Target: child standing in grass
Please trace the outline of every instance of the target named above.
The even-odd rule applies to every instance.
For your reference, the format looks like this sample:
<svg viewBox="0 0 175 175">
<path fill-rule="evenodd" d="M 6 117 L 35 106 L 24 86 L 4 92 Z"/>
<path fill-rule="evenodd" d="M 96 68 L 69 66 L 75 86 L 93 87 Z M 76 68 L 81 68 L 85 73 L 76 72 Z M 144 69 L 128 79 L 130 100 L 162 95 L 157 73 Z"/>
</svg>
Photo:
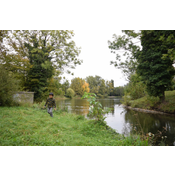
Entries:
<svg viewBox="0 0 175 175">
<path fill-rule="evenodd" d="M 54 94 L 51 92 L 50 94 L 49 92 L 49 97 L 46 101 L 46 102 L 44 106 L 45 109 L 46 105 L 48 105 L 48 112 L 52 118 L 53 116 L 53 112 L 52 114 L 53 106 L 56 112 L 56 106 L 55 99 L 53 99 Z"/>
</svg>

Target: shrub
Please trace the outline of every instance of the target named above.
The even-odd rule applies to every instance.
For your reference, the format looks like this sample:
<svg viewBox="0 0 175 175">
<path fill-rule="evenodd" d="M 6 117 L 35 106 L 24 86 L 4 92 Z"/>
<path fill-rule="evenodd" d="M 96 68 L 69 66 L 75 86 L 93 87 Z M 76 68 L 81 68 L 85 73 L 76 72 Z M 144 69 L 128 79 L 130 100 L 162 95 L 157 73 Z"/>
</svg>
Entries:
<svg viewBox="0 0 175 175">
<path fill-rule="evenodd" d="M 145 96 L 146 94 L 146 87 L 144 83 L 140 80 L 141 78 L 136 74 L 135 74 L 131 76 L 129 84 L 125 87 L 124 94 L 127 95 L 125 94 L 130 94 L 131 100 L 139 99 L 140 98 Z"/>
<path fill-rule="evenodd" d="M 70 88 L 68 88 L 66 92 L 66 96 L 70 98 L 73 98 L 75 94 L 74 90 Z"/>
<path fill-rule="evenodd" d="M 18 83 L 19 83 L 17 79 L 16 80 L 12 72 L 8 71 L 1 65 L 0 66 L 0 106 L 9 106 L 16 105 L 15 101 L 13 99 L 13 95 L 18 91 L 19 87 Z"/>
<path fill-rule="evenodd" d="M 106 117 L 103 116 L 103 115 L 108 113 L 112 110 L 109 108 L 105 108 L 104 110 L 101 104 L 101 103 L 96 100 L 96 94 L 92 93 L 89 93 L 85 92 L 82 98 L 83 100 L 83 98 L 87 98 L 90 104 L 89 112 L 88 116 L 93 117 L 94 117 L 99 121 L 104 121 Z"/>
<path fill-rule="evenodd" d="M 99 94 L 97 94 L 97 97 L 102 98 L 103 98 L 103 95 Z"/>
</svg>

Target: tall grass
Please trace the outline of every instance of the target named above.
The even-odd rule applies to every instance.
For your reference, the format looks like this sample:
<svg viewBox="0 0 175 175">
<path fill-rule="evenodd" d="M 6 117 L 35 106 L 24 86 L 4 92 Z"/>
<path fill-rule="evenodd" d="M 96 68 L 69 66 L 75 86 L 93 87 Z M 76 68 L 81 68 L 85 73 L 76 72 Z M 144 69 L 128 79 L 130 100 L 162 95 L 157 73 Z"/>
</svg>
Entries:
<svg viewBox="0 0 175 175">
<path fill-rule="evenodd" d="M 33 105 L 33 107 L 0 107 L 0 145 L 9 146 L 7 145 L 17 146 L 21 145 L 22 146 L 38 145 L 45 146 L 80 146 L 118 146 L 141 145 L 148 145 L 148 142 L 142 141 L 138 138 L 130 137 L 125 137 L 117 133 L 103 122 L 99 122 L 94 120 L 87 120 L 84 116 L 72 114 L 68 113 L 61 109 L 53 112 L 53 117 L 52 119 L 45 109 L 42 110 L 40 107 L 44 104 L 40 104 L 38 105 Z"/>
</svg>

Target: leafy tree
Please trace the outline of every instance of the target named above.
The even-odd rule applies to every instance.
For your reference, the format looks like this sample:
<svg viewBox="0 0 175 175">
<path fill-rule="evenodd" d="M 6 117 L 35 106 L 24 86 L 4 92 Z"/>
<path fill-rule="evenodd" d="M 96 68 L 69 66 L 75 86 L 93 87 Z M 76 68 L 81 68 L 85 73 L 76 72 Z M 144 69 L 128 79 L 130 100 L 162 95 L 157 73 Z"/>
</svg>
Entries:
<svg viewBox="0 0 175 175">
<path fill-rule="evenodd" d="M 102 104 L 96 100 L 96 95 L 92 93 L 89 93 L 85 92 L 82 98 L 83 100 L 83 98 L 87 98 L 90 104 L 90 109 L 88 115 L 88 116 L 93 117 L 99 121 L 104 122 L 104 121 L 106 117 L 104 117 L 104 115 L 112 111 L 110 110 L 112 109 L 108 108 L 103 109 L 102 107 Z"/>
<path fill-rule="evenodd" d="M 111 53 L 117 54 L 116 55 L 116 61 L 111 61 L 111 65 L 113 65 L 117 68 L 122 70 L 124 74 L 127 78 L 129 80 L 131 75 L 136 72 L 137 64 L 137 58 L 136 60 L 137 53 L 141 48 L 139 44 L 140 44 L 140 39 L 141 33 L 140 31 L 128 30 L 123 30 L 121 31 L 125 34 L 122 36 L 117 36 L 115 33 L 113 36 L 113 41 L 108 41 L 109 49 L 111 49 Z M 121 58 L 122 55 L 122 60 Z M 124 58 L 126 59 L 123 59 Z"/>
<path fill-rule="evenodd" d="M 113 96 L 114 94 L 114 81 L 112 80 L 110 81 L 106 81 L 106 85 L 107 93 L 109 96 Z"/>
<path fill-rule="evenodd" d="M 124 87 L 122 86 L 118 86 L 120 87 L 115 87 L 113 93 L 114 96 L 123 96 L 124 94 Z"/>
<path fill-rule="evenodd" d="M 86 81 L 85 83 L 85 80 L 82 81 L 84 82 L 82 88 L 83 88 L 83 92 L 85 92 L 89 93 L 90 91 L 89 85 Z"/>
<path fill-rule="evenodd" d="M 75 78 L 71 80 L 71 84 L 70 89 L 71 87 L 74 91 L 76 95 L 78 95 L 82 96 L 84 93 L 85 92 L 89 92 L 90 88 L 89 90 L 89 85 L 86 81 L 81 78 L 77 77 L 79 78 Z"/>
<path fill-rule="evenodd" d="M 175 70 L 173 66 L 174 59 L 175 59 L 172 55 L 173 54 L 175 41 L 174 39 L 175 35 L 175 31 L 165 30 L 159 31 L 153 30 L 155 31 L 142 31 L 141 42 L 143 48 L 137 58 L 138 62 L 137 73 L 139 74 L 146 85 L 146 87 L 147 91 L 150 96 L 159 96 L 161 101 L 164 101 L 165 97 L 165 90 L 170 89 L 171 89 L 172 83 L 173 78 L 175 74 Z M 171 51 L 171 53 L 168 52 Z"/>
<path fill-rule="evenodd" d="M 63 84 L 62 82 L 61 88 L 62 86 L 62 90 L 66 93 L 66 91 L 70 86 L 70 84 L 68 80 L 65 80 Z"/>
<path fill-rule="evenodd" d="M 31 67 L 30 63 L 28 58 L 24 58 L 23 55 L 22 55 L 18 53 L 14 52 L 13 53 L 11 48 L 8 44 L 9 34 L 10 32 L 8 31 L 0 30 L 0 64 L 2 64 L 5 69 L 13 73 L 14 77 L 18 79 L 16 80 L 20 80 L 20 87 L 22 91 L 24 86 L 26 79 L 25 75 L 26 77 L 27 72 Z M 13 40 L 9 41 L 12 43 L 13 43 Z"/>
<path fill-rule="evenodd" d="M 19 85 L 19 80 L 18 80 L 14 77 L 13 73 L 5 69 L 4 66 L 0 65 L 0 106 L 8 106 L 13 105 L 13 95 L 17 92 L 19 88 L 18 83 Z"/>
<path fill-rule="evenodd" d="M 62 86 L 60 82 L 61 78 L 57 78 L 51 77 L 53 78 L 49 79 L 48 83 L 48 87 L 46 87 L 47 90 L 45 94 L 46 94 L 45 97 L 47 97 L 49 93 L 49 92 L 53 92 L 55 96 L 56 95 L 59 95 L 64 96 L 65 92 L 62 90 Z"/>
<path fill-rule="evenodd" d="M 66 92 L 66 96 L 72 98 L 74 97 L 75 93 L 73 89 L 69 88 L 68 88 Z"/>
<path fill-rule="evenodd" d="M 133 74 L 130 79 L 130 81 L 126 87 L 125 88 L 124 93 L 125 91 L 125 96 L 128 96 L 129 95 L 133 101 L 134 100 L 140 98 L 146 95 L 146 87 L 144 82 L 142 80 L 141 82 L 141 77 L 136 74 Z"/>
<path fill-rule="evenodd" d="M 107 91 L 105 83 L 105 81 L 106 80 L 102 79 L 102 82 L 99 89 L 99 94 L 104 95 L 105 95 Z"/>
<path fill-rule="evenodd" d="M 40 98 L 45 89 L 48 85 L 46 80 L 49 79 L 55 74 L 55 75 L 59 74 L 63 72 L 71 73 L 70 69 L 74 69 L 77 64 L 81 64 L 82 61 L 77 59 L 80 52 L 80 48 L 75 47 L 75 42 L 71 39 L 74 35 L 73 31 L 63 30 L 52 30 L 42 31 L 38 30 L 38 31 L 34 30 L 26 31 L 11 31 L 6 40 L 7 47 L 8 45 L 12 49 L 9 51 L 16 53 L 13 55 L 17 56 L 17 55 L 24 59 L 24 58 L 28 59 L 32 67 L 28 70 L 26 77 L 26 81 L 25 85 L 28 90 L 35 92 L 35 98 Z"/>
</svg>

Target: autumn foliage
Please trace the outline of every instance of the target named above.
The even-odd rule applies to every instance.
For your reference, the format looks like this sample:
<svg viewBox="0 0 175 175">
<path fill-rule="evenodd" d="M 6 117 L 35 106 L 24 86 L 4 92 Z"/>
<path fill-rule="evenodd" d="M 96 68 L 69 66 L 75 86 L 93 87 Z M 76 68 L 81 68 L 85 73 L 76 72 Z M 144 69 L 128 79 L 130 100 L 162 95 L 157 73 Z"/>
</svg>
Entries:
<svg viewBox="0 0 175 175">
<path fill-rule="evenodd" d="M 79 78 L 75 78 L 71 80 L 71 86 L 70 86 L 74 91 L 76 95 L 79 95 L 81 96 L 85 93 L 83 92 L 88 92 L 86 93 L 90 92 L 89 84 L 83 79 L 78 77 Z"/>
</svg>

